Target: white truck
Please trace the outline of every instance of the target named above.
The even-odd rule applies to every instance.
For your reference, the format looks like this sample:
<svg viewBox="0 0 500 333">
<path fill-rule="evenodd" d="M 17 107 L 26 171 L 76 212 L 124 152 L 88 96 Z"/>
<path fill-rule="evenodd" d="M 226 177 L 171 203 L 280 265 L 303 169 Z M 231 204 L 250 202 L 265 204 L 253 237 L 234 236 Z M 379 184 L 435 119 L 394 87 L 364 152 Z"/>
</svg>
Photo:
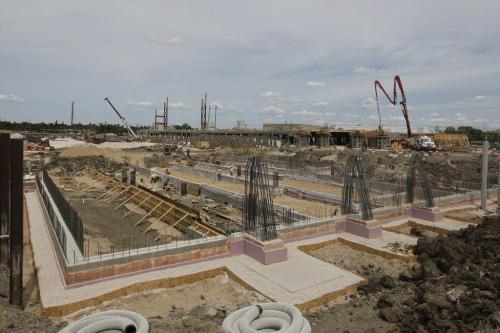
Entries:
<svg viewBox="0 0 500 333">
<path fill-rule="evenodd" d="M 428 136 L 424 135 L 417 137 L 415 137 L 408 139 L 408 147 L 415 150 L 419 150 L 432 151 L 436 150 L 436 146 L 434 141 Z"/>
</svg>

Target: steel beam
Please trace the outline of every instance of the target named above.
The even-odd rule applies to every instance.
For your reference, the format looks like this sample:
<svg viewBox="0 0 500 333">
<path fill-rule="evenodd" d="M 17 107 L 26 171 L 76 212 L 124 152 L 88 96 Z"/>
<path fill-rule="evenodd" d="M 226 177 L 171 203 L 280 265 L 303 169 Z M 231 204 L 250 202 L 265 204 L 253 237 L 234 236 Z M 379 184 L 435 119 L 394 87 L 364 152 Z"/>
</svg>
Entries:
<svg viewBox="0 0 500 333">
<path fill-rule="evenodd" d="M 11 200 L 10 221 L 11 225 L 10 240 L 10 250 L 11 254 L 10 263 L 10 304 L 21 307 L 22 305 L 22 300 L 23 252 L 23 139 L 11 139 L 11 158 L 10 162 L 11 170 Z"/>
</svg>

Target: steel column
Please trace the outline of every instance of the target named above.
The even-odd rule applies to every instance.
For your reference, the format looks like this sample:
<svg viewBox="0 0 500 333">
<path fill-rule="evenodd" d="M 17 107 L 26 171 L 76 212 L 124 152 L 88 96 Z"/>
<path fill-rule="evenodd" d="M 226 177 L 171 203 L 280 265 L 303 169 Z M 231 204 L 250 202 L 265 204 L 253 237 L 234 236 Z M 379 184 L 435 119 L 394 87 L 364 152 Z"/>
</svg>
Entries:
<svg viewBox="0 0 500 333">
<path fill-rule="evenodd" d="M 10 233 L 10 250 L 11 254 L 10 263 L 10 304 L 22 307 L 22 298 L 23 254 L 23 139 L 11 139 L 11 191 L 11 201 L 10 220 L 11 224 Z"/>
</svg>

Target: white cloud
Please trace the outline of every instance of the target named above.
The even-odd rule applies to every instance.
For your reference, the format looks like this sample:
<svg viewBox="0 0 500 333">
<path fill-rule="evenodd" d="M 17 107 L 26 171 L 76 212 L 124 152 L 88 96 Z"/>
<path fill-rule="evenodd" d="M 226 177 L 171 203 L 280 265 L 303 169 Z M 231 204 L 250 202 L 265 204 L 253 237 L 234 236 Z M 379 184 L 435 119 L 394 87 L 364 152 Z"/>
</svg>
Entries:
<svg viewBox="0 0 500 333">
<path fill-rule="evenodd" d="M 432 117 L 439 117 L 440 115 L 440 113 L 436 112 L 434 112 L 429 115 Z"/>
<path fill-rule="evenodd" d="M 433 123 L 442 123 L 446 121 L 446 119 L 442 117 L 436 117 L 434 118 L 430 118 L 426 121 Z"/>
<path fill-rule="evenodd" d="M 135 107 L 152 107 L 153 105 L 153 103 L 149 101 L 135 101 L 131 100 L 127 102 L 127 105 Z"/>
<path fill-rule="evenodd" d="M 305 118 L 316 119 L 320 117 L 321 115 L 318 113 L 305 110 L 301 110 L 303 111 L 294 111 L 293 114 L 296 115 L 301 116 Z"/>
<path fill-rule="evenodd" d="M 282 115 L 286 113 L 287 112 L 283 109 L 278 107 L 273 106 L 270 106 L 266 107 L 256 110 L 255 113 L 262 114 L 267 114 Z"/>
<path fill-rule="evenodd" d="M 145 35 L 148 39 L 149 41 L 165 46 L 172 46 L 180 44 L 182 40 L 181 37 L 176 36 L 167 39 L 159 38 L 157 35 L 149 33 L 145 33 Z"/>
<path fill-rule="evenodd" d="M 6 94 L 0 94 L 0 101 L 15 102 L 24 102 L 25 100 L 24 98 L 18 97 L 19 96 L 13 94 L 9 94 L 5 95 Z"/>
<path fill-rule="evenodd" d="M 467 122 L 467 117 L 462 113 L 456 113 L 455 115 L 455 119 L 456 123 L 460 123 L 461 124 Z"/>
<path fill-rule="evenodd" d="M 368 108 L 375 108 L 377 105 L 375 98 L 369 97 L 365 99 L 361 102 L 361 107 Z"/>
<path fill-rule="evenodd" d="M 352 72 L 355 74 L 371 74 L 384 72 L 384 69 L 371 67 L 355 67 Z"/>
<path fill-rule="evenodd" d="M 482 101 L 489 100 L 490 98 L 486 96 L 482 95 L 478 95 L 474 97 L 474 101 Z"/>
<path fill-rule="evenodd" d="M 278 97 L 280 96 L 280 94 L 272 91 L 268 91 L 263 93 L 262 92 L 261 97 L 267 98 L 271 98 Z"/>
<path fill-rule="evenodd" d="M 170 102 L 169 104 L 169 108 L 174 108 L 181 109 L 193 107 L 191 105 L 187 105 L 183 102 Z"/>
<path fill-rule="evenodd" d="M 314 106 L 319 107 L 325 106 L 328 105 L 328 102 L 317 102 L 313 104 Z"/>
<path fill-rule="evenodd" d="M 313 87 L 323 87 L 327 85 L 324 82 L 310 81 L 306 83 L 306 86 Z"/>
<path fill-rule="evenodd" d="M 457 101 L 456 102 L 457 105 L 467 105 L 475 103 L 487 103 L 491 101 L 492 99 L 491 97 L 483 95 L 478 95 L 474 96 L 470 96 L 466 97 L 461 100 Z"/>
<path fill-rule="evenodd" d="M 326 111 L 325 116 L 335 116 L 336 114 L 336 112 L 327 112 Z"/>
</svg>

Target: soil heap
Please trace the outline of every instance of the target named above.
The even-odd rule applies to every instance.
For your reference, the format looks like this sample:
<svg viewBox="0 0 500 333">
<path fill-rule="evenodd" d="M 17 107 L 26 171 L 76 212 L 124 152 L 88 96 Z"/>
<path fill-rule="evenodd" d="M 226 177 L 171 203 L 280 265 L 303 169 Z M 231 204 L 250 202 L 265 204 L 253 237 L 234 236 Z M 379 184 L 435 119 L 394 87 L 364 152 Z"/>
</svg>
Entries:
<svg viewBox="0 0 500 333">
<path fill-rule="evenodd" d="M 441 235 L 435 238 L 420 238 L 413 251 L 418 257 L 418 262 L 401 273 L 398 280 L 385 277 L 374 279 L 361 288 L 360 292 L 381 292 L 377 305 L 380 317 L 386 321 L 398 324 L 400 332 L 469 332 L 500 328 L 500 217 L 485 217 L 480 225 L 452 232 L 445 236 Z"/>
</svg>

